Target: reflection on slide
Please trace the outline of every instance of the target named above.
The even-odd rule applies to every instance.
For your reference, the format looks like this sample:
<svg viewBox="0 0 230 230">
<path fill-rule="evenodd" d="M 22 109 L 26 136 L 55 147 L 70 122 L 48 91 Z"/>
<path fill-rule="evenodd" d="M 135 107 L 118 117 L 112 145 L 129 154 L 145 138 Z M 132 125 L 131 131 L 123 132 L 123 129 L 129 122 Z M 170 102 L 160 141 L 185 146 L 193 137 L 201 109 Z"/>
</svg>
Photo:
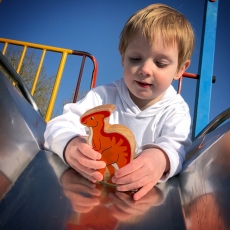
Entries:
<svg viewBox="0 0 230 230">
<path fill-rule="evenodd" d="M 65 171 L 61 178 L 61 183 L 63 187 L 66 197 L 68 197 L 72 205 L 73 211 L 74 211 L 67 222 L 67 229 L 71 230 L 82 229 L 116 229 L 119 223 L 124 221 L 134 223 L 141 219 L 141 216 L 148 211 L 151 207 L 159 205 L 163 199 L 163 195 L 159 188 L 155 187 L 142 199 L 138 201 L 134 201 L 132 198 L 132 193 L 128 193 L 118 192 L 113 188 L 99 184 L 94 184 L 81 176 L 77 172 L 70 168 L 69 170 Z"/>
</svg>

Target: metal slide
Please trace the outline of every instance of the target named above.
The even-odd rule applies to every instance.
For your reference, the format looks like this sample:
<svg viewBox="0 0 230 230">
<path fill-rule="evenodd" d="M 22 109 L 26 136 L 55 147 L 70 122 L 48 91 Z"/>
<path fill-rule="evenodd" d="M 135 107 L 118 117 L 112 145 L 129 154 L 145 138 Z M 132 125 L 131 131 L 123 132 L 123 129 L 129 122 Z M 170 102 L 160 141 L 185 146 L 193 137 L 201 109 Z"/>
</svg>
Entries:
<svg viewBox="0 0 230 230">
<path fill-rule="evenodd" d="M 194 141 L 185 161 L 182 172 L 165 183 L 159 184 L 138 202 L 133 202 L 131 193 L 117 193 L 113 188 L 96 185 L 96 188 L 92 188 L 92 184 L 73 170 L 67 167 L 55 154 L 43 150 L 43 135 L 46 123 L 33 106 L 33 102 L 22 95 L 26 95 L 26 88 L 19 91 L 5 75 L 10 74 L 1 65 L 0 70 L 0 189 L 0 230 L 20 229 L 27 230 L 66 229 L 70 230 L 87 229 L 146 229 L 226 229 L 230 229 L 230 221 L 229 217 L 230 209 L 230 121 L 208 133 L 206 130 L 204 135 Z"/>
</svg>

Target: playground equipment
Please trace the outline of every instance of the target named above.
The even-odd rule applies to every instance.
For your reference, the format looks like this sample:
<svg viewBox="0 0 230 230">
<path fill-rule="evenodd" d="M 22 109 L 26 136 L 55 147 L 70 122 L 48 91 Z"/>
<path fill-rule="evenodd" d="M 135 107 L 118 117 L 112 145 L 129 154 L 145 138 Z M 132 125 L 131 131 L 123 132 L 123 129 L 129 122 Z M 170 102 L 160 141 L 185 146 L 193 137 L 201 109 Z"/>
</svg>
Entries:
<svg viewBox="0 0 230 230">
<path fill-rule="evenodd" d="M 92 189 L 89 182 L 73 170 L 69 169 L 55 154 L 43 150 L 43 135 L 46 123 L 40 114 L 33 107 L 33 101 L 27 101 L 23 95 L 27 95 L 26 88 L 20 86 L 22 93 L 17 90 L 1 71 L 0 76 L 0 90 L 1 94 L 0 107 L 0 126 L 2 131 L 0 135 L 1 144 L 0 153 L 0 210 L 0 229 L 85 229 L 89 228 L 94 229 L 197 229 L 229 229 L 230 225 L 228 216 L 230 209 L 230 202 L 228 197 L 230 188 L 230 169 L 229 165 L 230 149 L 229 143 L 230 137 L 230 122 L 210 132 L 213 128 L 212 125 L 198 138 L 194 142 L 184 162 L 183 169 L 180 174 L 155 187 L 139 202 L 134 202 L 129 194 L 125 193 L 118 194 L 111 188 L 98 185 L 96 189 Z M 228 110 L 216 118 L 214 124 L 230 116 L 230 111 Z M 4 57 L 0 55 L 1 65 L 4 69 L 3 61 Z"/>
<path fill-rule="evenodd" d="M 53 47 L 44 45 L 31 43 L 22 41 L 12 40 L 13 39 L 0 38 L 0 43 L 5 43 L 1 54 L 5 55 L 9 44 L 23 47 L 23 51 L 22 51 L 16 72 L 19 73 L 27 50 L 27 48 L 39 49 L 42 50 L 42 53 L 38 67 L 34 77 L 34 81 L 30 92 L 33 97 L 39 77 L 46 53 L 46 51 L 61 53 L 62 55 L 56 77 L 52 93 L 50 99 L 45 118 L 46 122 L 50 120 L 54 106 L 60 84 L 62 77 L 63 72 L 68 55 L 73 55 L 82 56 L 82 61 L 74 94 L 73 101 L 71 102 L 76 102 L 82 78 L 84 67 L 86 57 L 90 58 L 93 63 L 93 68 L 92 72 L 90 88 L 94 88 L 96 85 L 98 66 L 96 58 L 90 54 L 82 51 L 71 50 L 57 47 Z M 184 72 L 183 77 L 194 79 L 199 79 L 199 75 L 197 74 L 190 73 Z M 182 84 L 182 78 L 180 78 L 178 82 L 178 87 L 177 92 L 181 94 Z M 215 82 L 215 79 L 212 80 Z"/>
<path fill-rule="evenodd" d="M 28 47 L 30 48 L 42 50 L 42 53 L 35 76 L 34 77 L 34 81 L 31 90 L 31 95 L 34 95 L 41 70 L 44 60 L 47 51 L 61 53 L 62 55 L 57 73 L 51 96 L 50 99 L 45 118 L 46 122 L 50 120 L 54 106 L 61 80 L 66 61 L 68 55 L 74 55 L 81 56 L 82 58 L 81 66 L 79 72 L 78 78 L 74 95 L 73 102 L 76 102 L 77 97 L 82 78 L 82 75 L 86 58 L 90 58 L 93 63 L 93 67 L 91 81 L 90 88 L 94 88 L 96 85 L 96 81 L 98 66 L 96 59 L 90 54 L 86 52 L 55 47 L 38 44 L 8 39 L 0 38 L 0 43 L 5 43 L 1 54 L 5 55 L 7 48 L 9 44 L 15 45 L 24 47 L 21 55 L 20 60 L 17 67 L 16 72 L 19 73 Z"/>
<path fill-rule="evenodd" d="M 0 54 L 0 125 L 1 129 L 0 142 L 0 229 L 66 229 L 70 230 L 77 229 L 216 229 L 230 229 L 230 223 L 229 219 L 230 205 L 229 193 L 230 189 L 230 167 L 229 163 L 230 151 L 230 122 L 217 127 L 223 122 L 230 117 L 230 109 L 226 110 L 209 123 L 205 124 L 196 136 L 183 164 L 183 168 L 180 174 L 170 179 L 165 183 L 159 184 L 138 202 L 134 202 L 129 193 L 122 193 L 118 194 L 111 188 L 98 185 L 94 190 L 88 181 L 82 177 L 76 172 L 70 169 L 54 154 L 43 149 L 43 136 L 46 123 L 40 114 L 39 109 L 33 99 L 16 70 L 9 64 L 4 55 Z M 207 14 L 217 13 L 218 1 L 207 1 Z M 198 81 L 199 96 L 204 90 L 203 85 L 206 80 L 202 79 L 205 71 L 201 71 L 196 77 Z M 67 50 L 59 50 L 65 57 L 73 51 Z M 81 52 L 82 57 L 90 57 L 96 62 L 89 53 Z M 10 76 L 17 85 L 19 90 L 13 85 L 6 75 Z M 65 60 L 61 59 L 60 67 L 63 71 Z M 204 31 L 208 33 L 214 32 L 215 25 L 210 29 Z M 212 73 L 210 73 L 207 77 L 210 84 L 212 81 Z M 95 79 L 97 67 L 92 72 Z M 206 16 L 206 24 L 210 21 Z M 205 61 L 205 53 L 201 61 Z M 95 86 L 94 82 L 91 87 Z"/>
<path fill-rule="evenodd" d="M 215 81 L 215 77 L 213 75 L 213 68 L 215 48 L 216 29 L 218 12 L 218 1 L 211 1 L 207 0 L 205 8 L 206 10 L 204 21 L 203 36 L 199 69 L 198 74 L 188 73 L 184 73 L 183 76 L 197 80 L 197 88 L 194 113 L 193 128 L 192 134 L 193 138 L 198 135 L 201 130 L 209 123 L 209 118 L 211 99 L 211 93 L 212 85 Z M 98 68 L 96 59 L 90 54 L 85 52 L 61 48 L 26 42 L 0 38 L 0 43 L 4 43 L 4 47 L 1 53 L 5 54 L 9 44 L 17 45 L 23 47 L 23 49 L 19 63 L 16 71 L 19 73 L 28 47 L 42 50 L 42 53 L 36 74 L 34 77 L 34 82 L 31 91 L 32 96 L 34 93 L 41 69 L 46 53 L 46 51 L 57 52 L 62 54 L 54 85 L 45 118 L 46 122 L 50 120 L 54 106 L 66 60 L 68 55 L 77 55 L 82 56 L 82 61 L 74 96 L 73 102 L 76 102 L 77 97 L 80 85 L 86 57 L 91 59 L 94 65 L 92 73 L 90 88 L 96 87 L 96 80 Z M 182 78 L 180 78 L 178 84 L 178 93 L 181 93 L 182 82 Z"/>
</svg>

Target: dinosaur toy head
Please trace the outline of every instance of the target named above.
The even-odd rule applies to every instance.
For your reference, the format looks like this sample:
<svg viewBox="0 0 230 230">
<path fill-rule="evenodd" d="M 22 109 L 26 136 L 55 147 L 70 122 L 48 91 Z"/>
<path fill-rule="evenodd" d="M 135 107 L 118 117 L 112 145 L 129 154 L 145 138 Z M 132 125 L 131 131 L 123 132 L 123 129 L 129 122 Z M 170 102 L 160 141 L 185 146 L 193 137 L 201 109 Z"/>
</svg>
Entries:
<svg viewBox="0 0 230 230">
<path fill-rule="evenodd" d="M 97 112 L 90 114 L 86 116 L 82 116 L 80 121 L 81 121 L 82 124 L 88 127 L 96 127 L 99 123 L 103 122 L 104 118 L 111 116 L 109 115 L 111 114 L 107 111 L 100 111 L 102 112 Z"/>
<path fill-rule="evenodd" d="M 115 108 L 116 107 L 112 104 L 106 104 L 104 105 L 98 106 L 85 112 L 80 118 L 80 122 L 85 126 L 90 127 L 96 127 L 98 124 L 99 123 L 103 122 L 104 119 L 110 116 L 113 111 Z"/>
</svg>

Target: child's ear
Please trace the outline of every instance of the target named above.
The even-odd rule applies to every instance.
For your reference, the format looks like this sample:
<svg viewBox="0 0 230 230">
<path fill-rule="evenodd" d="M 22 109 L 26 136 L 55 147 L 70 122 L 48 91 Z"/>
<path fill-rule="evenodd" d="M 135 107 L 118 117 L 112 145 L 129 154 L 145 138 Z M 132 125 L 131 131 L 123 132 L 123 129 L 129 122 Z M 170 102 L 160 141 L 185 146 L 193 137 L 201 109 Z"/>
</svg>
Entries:
<svg viewBox="0 0 230 230">
<path fill-rule="evenodd" d="M 174 80 L 178 80 L 183 74 L 190 65 L 191 61 L 190 60 L 186 60 L 182 66 L 181 66 L 176 75 L 174 78 Z"/>
</svg>

